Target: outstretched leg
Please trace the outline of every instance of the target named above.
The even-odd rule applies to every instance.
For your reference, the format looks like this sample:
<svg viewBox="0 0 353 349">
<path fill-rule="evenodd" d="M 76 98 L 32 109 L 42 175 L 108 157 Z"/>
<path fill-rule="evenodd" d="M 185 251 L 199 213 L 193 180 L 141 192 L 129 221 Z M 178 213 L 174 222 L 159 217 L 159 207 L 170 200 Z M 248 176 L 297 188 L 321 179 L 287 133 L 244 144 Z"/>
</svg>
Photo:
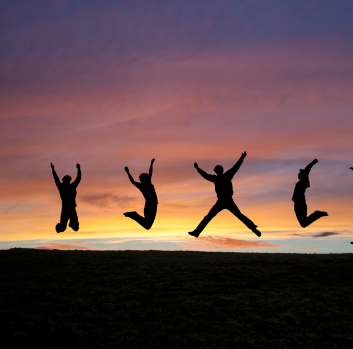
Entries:
<svg viewBox="0 0 353 349">
<path fill-rule="evenodd" d="M 191 235 L 195 237 L 198 237 L 210 221 L 221 211 L 225 208 L 224 205 L 222 205 L 218 200 L 214 206 L 213 206 L 209 212 L 203 219 L 197 227 L 193 232 L 189 232 L 189 235 Z"/>
<path fill-rule="evenodd" d="M 136 212 L 128 212 L 124 213 L 125 216 L 130 218 L 134 220 L 138 223 L 143 227 L 148 230 L 151 228 L 154 222 L 156 215 L 157 209 L 157 205 L 154 204 L 150 205 L 146 203 L 144 210 L 144 213 L 145 217 L 143 217 Z"/>
<path fill-rule="evenodd" d="M 303 228 L 307 227 L 315 221 L 324 216 L 328 216 L 327 212 L 320 211 L 316 211 L 308 216 L 307 215 L 307 207 L 306 203 L 301 203 L 299 204 L 295 204 L 294 206 L 294 210 L 299 223 Z"/>
<path fill-rule="evenodd" d="M 241 213 L 241 212 L 233 200 L 227 205 L 227 209 L 232 213 L 240 220 L 251 230 L 259 237 L 261 236 L 261 232 L 256 229 L 257 227 L 250 219 Z"/>
</svg>

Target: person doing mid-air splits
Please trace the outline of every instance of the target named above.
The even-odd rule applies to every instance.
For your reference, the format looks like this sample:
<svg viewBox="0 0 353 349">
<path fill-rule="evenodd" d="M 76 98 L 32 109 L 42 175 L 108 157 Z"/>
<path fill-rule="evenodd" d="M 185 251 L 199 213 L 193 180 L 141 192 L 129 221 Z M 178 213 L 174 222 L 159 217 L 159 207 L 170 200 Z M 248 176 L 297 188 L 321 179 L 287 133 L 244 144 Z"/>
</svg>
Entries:
<svg viewBox="0 0 353 349">
<path fill-rule="evenodd" d="M 157 197 L 154 186 L 152 185 L 151 180 L 152 175 L 153 171 L 153 164 L 156 159 L 152 159 L 149 171 L 149 174 L 143 172 L 139 177 L 140 183 L 135 181 L 131 175 L 127 166 L 125 169 L 132 184 L 136 186 L 142 193 L 145 199 L 144 216 L 146 217 L 143 217 L 136 212 L 137 211 L 123 213 L 125 216 L 130 218 L 134 220 L 138 223 L 144 228 L 148 230 L 152 227 L 156 216 L 158 202 Z"/>
<path fill-rule="evenodd" d="M 68 175 L 64 176 L 61 183 L 57 175 L 53 164 L 51 163 L 52 172 L 57 187 L 59 191 L 62 202 L 62 208 L 60 222 L 56 225 L 56 229 L 57 233 L 64 232 L 66 229 L 68 220 L 70 220 L 69 226 L 75 231 L 79 231 L 79 224 L 76 209 L 76 197 L 77 193 L 76 189 L 81 180 L 81 172 L 79 163 L 76 166 L 78 171 L 77 176 L 74 182 L 70 184 L 72 178 Z"/>
<path fill-rule="evenodd" d="M 308 216 L 307 215 L 307 206 L 305 196 L 305 192 L 308 187 L 310 187 L 309 176 L 310 171 L 314 164 L 316 164 L 319 160 L 315 159 L 304 168 L 306 169 L 300 169 L 298 176 L 299 181 L 296 183 L 292 199 L 294 203 L 294 210 L 297 218 L 300 225 L 304 228 L 308 226 L 315 221 L 324 216 L 328 216 L 327 212 L 320 211 L 316 211 Z"/>
<path fill-rule="evenodd" d="M 251 230 L 259 237 L 261 236 L 261 232 L 256 229 L 257 227 L 251 220 L 241 213 L 239 209 L 233 201 L 233 191 L 232 180 L 235 174 L 239 169 L 243 162 L 243 159 L 246 157 L 247 153 L 243 152 L 240 158 L 233 167 L 224 173 L 223 167 L 219 165 L 215 166 L 214 171 L 217 175 L 211 175 L 201 170 L 196 162 L 194 166 L 202 177 L 209 181 L 213 182 L 215 185 L 215 189 L 218 199 L 216 203 L 194 231 L 188 233 L 194 237 L 198 237 L 207 225 L 218 213 L 224 209 L 228 209 L 232 213 L 246 225 Z"/>
</svg>

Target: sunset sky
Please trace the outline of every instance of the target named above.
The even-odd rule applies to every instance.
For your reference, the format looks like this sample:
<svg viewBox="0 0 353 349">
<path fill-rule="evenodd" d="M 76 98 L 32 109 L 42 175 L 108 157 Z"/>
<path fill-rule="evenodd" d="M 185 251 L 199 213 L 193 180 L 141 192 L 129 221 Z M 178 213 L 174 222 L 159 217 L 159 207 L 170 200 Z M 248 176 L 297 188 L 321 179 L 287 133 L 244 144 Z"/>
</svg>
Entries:
<svg viewBox="0 0 353 349">
<path fill-rule="evenodd" d="M 353 252 L 353 172 L 349 169 L 353 164 L 353 2 L 349 0 L 287 0 L 256 1 L 206 0 L 108 0 L 93 1 L 73 0 L 1 0 L 0 5 L 0 157 L 0 248 L 23 247 L 77 249 L 142 249 L 308 253 Z M 192 231 L 217 200 L 213 184 L 204 180 L 193 167 L 195 161 L 209 174 L 218 163 L 227 169 L 234 165 L 244 150 L 248 154 L 233 180 L 234 200 L 242 212 L 257 224 L 263 236 L 258 238 L 230 213 L 224 210 L 207 227 L 197 240 L 186 233 Z M 82 181 L 78 187 L 77 208 L 81 229 L 76 233 L 70 228 L 58 235 L 55 230 L 60 217 L 61 201 L 51 173 L 51 161 L 61 179 L 65 175 L 76 176 L 76 163 L 81 163 Z M 127 211 L 143 212 L 144 200 L 141 192 L 130 183 L 124 169 L 127 165 L 135 179 L 143 172 L 147 172 L 152 158 L 156 158 L 153 179 L 159 202 L 156 220 L 151 230 L 147 231 L 122 214 Z M 306 193 L 309 213 L 319 209 L 329 214 L 305 229 L 301 228 L 295 216 L 291 199 L 299 170 L 315 158 L 319 160 L 310 173 L 311 186 Z"/>
</svg>

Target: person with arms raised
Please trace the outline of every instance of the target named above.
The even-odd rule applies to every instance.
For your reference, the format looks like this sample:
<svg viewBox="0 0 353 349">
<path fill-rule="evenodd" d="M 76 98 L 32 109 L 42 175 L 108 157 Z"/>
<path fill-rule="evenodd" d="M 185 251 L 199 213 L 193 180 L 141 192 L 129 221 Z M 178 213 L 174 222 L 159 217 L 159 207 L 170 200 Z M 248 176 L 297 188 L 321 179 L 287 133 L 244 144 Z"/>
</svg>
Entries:
<svg viewBox="0 0 353 349">
<path fill-rule="evenodd" d="M 62 202 L 62 208 L 60 222 L 56 225 L 56 229 L 57 233 L 64 232 L 67 226 L 68 220 L 70 220 L 69 226 L 75 231 L 79 231 L 79 224 L 76 209 L 77 204 L 76 203 L 77 187 L 81 180 L 81 171 L 79 163 L 76 165 L 77 169 L 77 176 L 74 182 L 70 184 L 71 180 L 71 176 L 67 175 L 63 177 L 62 182 L 59 179 L 52 163 L 51 164 L 52 172 L 57 187 L 59 191 Z"/>
<path fill-rule="evenodd" d="M 218 199 L 216 203 L 209 212 L 203 219 L 194 231 L 188 233 L 194 237 L 198 237 L 207 225 L 218 213 L 224 209 L 228 210 L 232 213 L 239 219 L 252 231 L 259 237 L 261 236 L 261 232 L 256 229 L 257 227 L 249 218 L 242 214 L 236 205 L 233 200 L 233 191 L 232 180 L 235 174 L 239 169 L 242 164 L 245 157 L 246 157 L 247 153 L 243 152 L 240 158 L 234 166 L 224 173 L 223 167 L 219 165 L 215 166 L 214 171 L 217 175 L 212 175 L 207 173 L 200 168 L 196 162 L 194 166 L 202 177 L 209 181 L 214 183 L 216 192 Z"/>
<path fill-rule="evenodd" d="M 145 199 L 144 216 L 139 215 L 136 211 L 124 213 L 124 216 L 128 217 L 134 220 L 138 223 L 144 228 L 148 230 L 152 227 L 156 216 L 158 202 L 156 193 L 151 181 L 153 170 L 153 164 L 156 159 L 152 159 L 150 166 L 149 173 L 143 173 L 139 176 L 140 182 L 136 182 L 131 175 L 127 166 L 125 169 L 132 184 L 136 186 L 142 193 Z"/>
</svg>

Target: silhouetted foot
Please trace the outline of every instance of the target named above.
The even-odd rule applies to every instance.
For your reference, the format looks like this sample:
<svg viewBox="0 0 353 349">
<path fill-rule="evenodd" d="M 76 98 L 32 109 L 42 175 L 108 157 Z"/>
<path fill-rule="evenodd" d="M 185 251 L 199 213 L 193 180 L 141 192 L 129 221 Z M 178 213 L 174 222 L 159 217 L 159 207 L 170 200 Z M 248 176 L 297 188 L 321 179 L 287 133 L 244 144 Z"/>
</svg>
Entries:
<svg viewBox="0 0 353 349">
<path fill-rule="evenodd" d="M 60 224 L 58 223 L 55 228 L 56 232 L 59 233 L 61 232 L 60 228 Z"/>
<path fill-rule="evenodd" d="M 134 212 L 127 212 L 123 214 L 124 216 L 132 218 L 130 217 L 133 217 L 136 213 L 136 211 L 132 211 Z"/>
<path fill-rule="evenodd" d="M 261 232 L 255 228 L 251 230 L 259 237 L 261 236 Z"/>
<path fill-rule="evenodd" d="M 326 216 L 328 216 L 328 213 L 323 211 L 315 211 L 316 214 L 321 217 Z"/>
<path fill-rule="evenodd" d="M 79 229 L 79 225 L 71 225 L 71 221 L 69 224 L 69 227 L 73 229 L 73 230 L 77 232 Z"/>
<path fill-rule="evenodd" d="M 197 238 L 198 238 L 198 237 L 200 234 L 193 232 L 188 232 L 188 234 Z"/>
</svg>

